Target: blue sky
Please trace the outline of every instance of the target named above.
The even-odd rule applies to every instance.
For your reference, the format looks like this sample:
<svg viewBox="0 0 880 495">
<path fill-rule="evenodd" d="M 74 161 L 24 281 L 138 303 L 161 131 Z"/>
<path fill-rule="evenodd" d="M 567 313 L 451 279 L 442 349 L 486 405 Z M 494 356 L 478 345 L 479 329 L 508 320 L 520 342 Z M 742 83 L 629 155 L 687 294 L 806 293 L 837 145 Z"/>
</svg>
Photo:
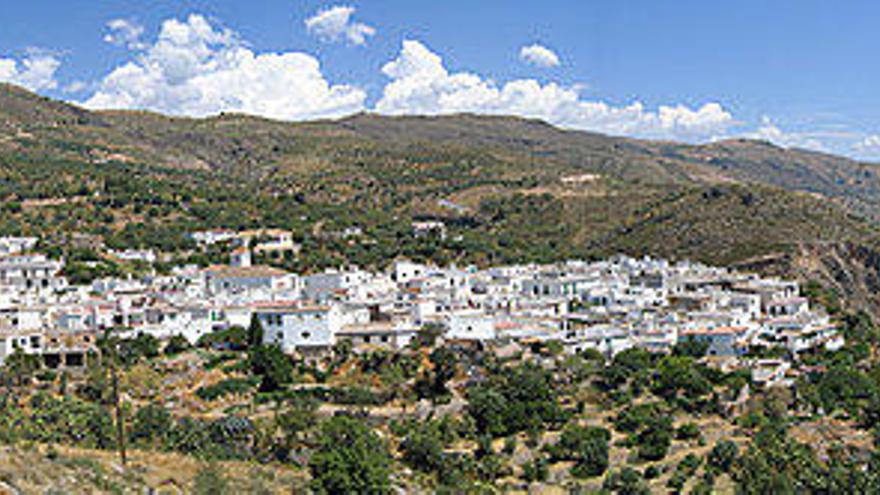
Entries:
<svg viewBox="0 0 880 495">
<path fill-rule="evenodd" d="M 587 1 L 545 0 L 540 2 L 371 0 L 339 3 L 307 0 L 267 1 L 100 1 L 0 0 L 0 79 L 28 86 L 41 93 L 98 108 L 138 108 L 200 116 L 225 111 L 241 111 L 292 120 L 339 116 L 356 111 L 439 114 L 464 111 L 538 117 L 566 127 L 651 138 L 702 141 L 737 136 L 765 138 L 782 145 L 812 148 L 872 159 L 880 159 L 880 98 L 876 98 L 880 69 L 871 56 L 880 46 L 876 21 L 880 16 L 880 2 L 774 1 Z M 539 50 L 528 61 L 521 50 L 530 46 Z"/>
</svg>

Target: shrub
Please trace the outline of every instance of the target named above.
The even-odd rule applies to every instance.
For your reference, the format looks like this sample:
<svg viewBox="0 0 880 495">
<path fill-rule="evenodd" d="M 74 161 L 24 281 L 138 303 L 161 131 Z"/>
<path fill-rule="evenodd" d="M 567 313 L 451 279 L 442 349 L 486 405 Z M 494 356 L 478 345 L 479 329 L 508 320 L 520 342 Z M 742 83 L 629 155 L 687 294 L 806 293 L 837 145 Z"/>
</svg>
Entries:
<svg viewBox="0 0 880 495">
<path fill-rule="evenodd" d="M 163 350 L 164 354 L 170 356 L 178 354 L 187 350 L 191 348 L 189 341 L 181 335 L 177 334 L 172 336 L 166 344 Z"/>
<path fill-rule="evenodd" d="M 251 391 L 258 383 L 258 379 L 254 378 L 229 378 L 216 383 L 212 385 L 203 386 L 196 390 L 195 395 L 204 401 L 212 401 L 227 395 L 240 394 L 245 394 Z"/>
<path fill-rule="evenodd" d="M 559 441 L 547 449 L 554 460 L 572 460 L 576 463 L 572 470 L 572 474 L 577 477 L 587 477 L 598 476 L 604 473 L 609 463 L 609 450 L 608 445 L 611 435 L 607 429 L 596 427 L 584 427 L 572 424 L 566 427 L 563 431 Z"/>
<path fill-rule="evenodd" d="M 729 472 L 738 456 L 738 448 L 735 442 L 728 440 L 722 440 L 717 442 L 710 452 L 707 459 L 707 464 L 711 467 L 723 472 Z"/>
<path fill-rule="evenodd" d="M 336 416 L 326 421 L 322 426 L 318 447 L 309 462 L 309 469 L 312 477 L 311 488 L 318 493 L 387 493 L 391 491 L 390 476 L 391 459 L 386 447 L 379 437 L 362 422 L 345 416 Z"/>
<path fill-rule="evenodd" d="M 701 436 L 701 432 L 698 426 L 694 422 L 690 422 L 683 425 L 677 429 L 676 434 L 676 438 L 680 440 L 690 440 L 698 438 Z"/>
</svg>

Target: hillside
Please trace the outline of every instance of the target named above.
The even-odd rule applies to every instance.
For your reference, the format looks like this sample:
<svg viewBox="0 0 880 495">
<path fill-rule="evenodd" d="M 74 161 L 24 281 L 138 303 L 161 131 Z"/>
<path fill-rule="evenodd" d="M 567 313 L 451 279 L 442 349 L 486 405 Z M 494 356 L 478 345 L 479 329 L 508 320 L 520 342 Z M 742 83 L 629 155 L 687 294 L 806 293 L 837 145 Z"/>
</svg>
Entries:
<svg viewBox="0 0 880 495">
<path fill-rule="evenodd" d="M 879 166 L 742 139 L 697 146 L 561 130 L 542 122 L 504 116 L 390 117 L 359 115 L 335 121 L 285 123 L 239 115 L 187 120 L 142 112 L 92 112 L 10 87 L 0 87 L 0 235 L 37 235 L 37 250 L 65 261 L 39 277 L 40 260 L 6 266 L 24 273 L 19 288 L 7 283 L 6 327 L 16 327 L 0 375 L 0 492 L 19 493 L 606 493 L 880 493 L 880 293 Z M 291 231 L 297 246 L 263 250 L 266 235 L 238 233 L 254 262 L 306 274 L 351 263 L 369 269 L 300 279 L 260 267 L 171 272 L 176 267 L 230 263 L 236 241 L 198 244 L 186 234 L 201 229 L 276 227 Z M 791 279 L 782 281 L 691 264 L 632 258 L 500 269 L 500 264 L 607 258 L 620 252 L 678 260 L 685 258 Z M 447 265 L 442 268 L 403 263 L 379 273 L 398 257 Z M 110 249 L 150 248 L 133 259 Z M 418 229 L 420 220 L 441 221 L 442 228 Z"/>
<path fill-rule="evenodd" d="M 93 112 L 41 97 L 12 86 L 0 86 L 0 195 L 7 200 L 0 216 L 0 233 L 33 233 L 47 238 L 47 245 L 67 249 L 73 233 L 118 247 L 150 246 L 173 252 L 187 249 L 182 233 L 196 228 L 274 226 L 292 229 L 306 249 L 300 259 L 283 261 L 289 268 L 309 270 L 346 261 L 377 266 L 398 255 L 461 262 L 545 261 L 566 256 L 596 256 L 621 251 L 731 263 L 769 254 L 797 253 L 802 247 L 846 243 L 872 249 L 876 242 L 880 194 L 880 166 L 829 155 L 777 147 L 763 141 L 733 140 L 698 146 L 621 138 L 558 129 L 543 122 L 515 118 L 462 115 L 439 117 L 388 117 L 362 114 L 335 121 L 284 123 L 237 114 L 205 119 L 172 118 L 144 112 Z M 420 216 L 440 217 L 450 224 L 454 241 L 416 240 L 407 235 L 410 219 Z M 354 224 L 364 229 L 364 238 L 344 243 L 331 233 Z"/>
</svg>

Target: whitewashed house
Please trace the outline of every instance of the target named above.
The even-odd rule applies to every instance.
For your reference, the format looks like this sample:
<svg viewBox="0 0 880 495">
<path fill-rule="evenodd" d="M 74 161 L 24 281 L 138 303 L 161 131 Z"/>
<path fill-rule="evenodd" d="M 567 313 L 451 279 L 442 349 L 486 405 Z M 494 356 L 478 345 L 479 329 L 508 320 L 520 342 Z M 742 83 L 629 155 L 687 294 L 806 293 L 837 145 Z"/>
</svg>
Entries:
<svg viewBox="0 0 880 495">
<path fill-rule="evenodd" d="M 309 300 L 320 302 L 324 302 L 334 299 L 348 299 L 354 293 L 356 288 L 363 286 L 372 277 L 368 273 L 355 267 L 339 270 L 328 270 L 324 272 L 305 276 L 303 283 L 303 297 Z"/>
<path fill-rule="evenodd" d="M 0 237 L 0 256 L 12 255 L 32 250 L 36 245 L 39 239 L 35 237 Z"/>
<path fill-rule="evenodd" d="M 2 364 L 8 356 L 19 350 L 27 354 L 42 354 L 43 348 L 43 339 L 42 332 L 37 330 L 25 331 L 27 332 L 5 330 L 0 332 L 0 364 Z"/>
<path fill-rule="evenodd" d="M 204 272 L 206 288 L 209 294 L 215 295 L 224 293 L 233 294 L 256 290 L 281 291 L 288 291 L 294 289 L 298 286 L 298 277 L 281 269 L 268 266 L 215 266 L 206 269 Z"/>
<path fill-rule="evenodd" d="M 460 311 L 446 316 L 446 327 L 445 338 L 453 340 L 474 340 L 483 341 L 494 340 L 496 337 L 495 318 L 478 311 Z"/>
<path fill-rule="evenodd" d="M 592 326 L 570 328 L 561 332 L 561 341 L 567 354 L 575 354 L 583 352 L 589 349 L 595 350 L 608 357 L 612 357 L 623 350 L 633 347 L 634 343 L 627 331 L 610 325 L 596 325 Z"/>
<path fill-rule="evenodd" d="M 0 286 L 19 291 L 42 291 L 60 289 L 67 285 L 66 279 L 61 274 L 63 262 L 51 260 L 40 254 L 32 254 L 30 255 L 16 255 L 0 258 Z"/>
<path fill-rule="evenodd" d="M 416 279 L 421 279 L 431 274 L 432 268 L 426 265 L 406 260 L 396 260 L 391 266 L 391 274 L 392 280 L 399 284 L 405 285 Z"/>
<path fill-rule="evenodd" d="M 338 333 L 342 326 L 342 318 L 338 306 L 312 306 L 284 305 L 282 306 L 269 306 L 257 308 L 255 312 L 261 323 L 264 331 L 264 342 L 268 344 L 278 344 L 285 353 L 305 352 L 330 349 L 336 342 Z"/>
</svg>

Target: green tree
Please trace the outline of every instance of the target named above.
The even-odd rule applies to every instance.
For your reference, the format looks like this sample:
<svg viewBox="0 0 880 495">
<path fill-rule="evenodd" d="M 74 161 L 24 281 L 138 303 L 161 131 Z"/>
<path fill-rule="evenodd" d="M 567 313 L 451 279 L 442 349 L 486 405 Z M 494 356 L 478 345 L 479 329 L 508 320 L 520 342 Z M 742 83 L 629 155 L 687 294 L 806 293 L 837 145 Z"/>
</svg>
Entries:
<svg viewBox="0 0 880 495">
<path fill-rule="evenodd" d="M 247 343 L 249 348 L 254 348 L 263 345 L 264 331 L 260 320 L 257 314 L 255 312 L 252 316 L 247 332 Z"/>
<path fill-rule="evenodd" d="M 624 467 L 619 470 L 609 473 L 606 477 L 603 483 L 603 489 L 618 495 L 650 495 L 651 492 L 647 485 L 638 472 L 630 467 Z"/>
<path fill-rule="evenodd" d="M 414 469 L 426 472 L 431 472 L 441 469 L 444 458 L 444 447 L 443 434 L 433 421 L 413 424 L 401 444 L 402 458 L 404 463 Z"/>
<path fill-rule="evenodd" d="M 390 474 L 391 458 L 383 441 L 361 421 L 343 416 L 336 416 L 323 423 L 316 450 L 309 462 L 309 468 L 312 478 L 311 487 L 316 493 L 339 494 L 383 494 L 391 492 Z"/>
<path fill-rule="evenodd" d="M 636 437 L 638 449 L 638 454 L 639 458 L 646 460 L 654 461 L 663 459 L 666 455 L 671 444 L 673 430 L 671 424 L 671 420 L 667 417 L 661 419 L 649 422 L 646 426 Z"/>
<path fill-rule="evenodd" d="M 641 348 L 633 347 L 616 354 L 611 363 L 604 368 L 600 374 L 602 387 L 607 390 L 613 390 L 619 388 L 635 376 L 645 372 L 653 366 L 654 356 L 649 352 Z"/>
<path fill-rule="evenodd" d="M 735 442 L 728 440 L 722 440 L 717 442 L 708 455 L 707 464 L 711 467 L 721 472 L 729 472 L 738 456 L 738 448 Z"/>
<path fill-rule="evenodd" d="M 248 330 L 240 326 L 231 326 L 231 327 L 213 332 L 200 337 L 197 343 L 198 347 L 206 347 L 217 346 L 234 350 L 243 350 L 247 348 L 248 344 Z"/>
<path fill-rule="evenodd" d="M 762 428 L 755 436 L 749 447 L 736 463 L 736 468 L 732 470 L 733 477 L 737 484 L 737 492 L 744 495 L 774 493 L 835 493 L 828 490 L 828 483 L 831 478 L 827 469 L 819 461 L 810 447 L 787 438 L 785 427 L 781 422 L 773 422 Z"/>
<path fill-rule="evenodd" d="M 689 422 L 684 424 L 676 430 L 676 435 L 677 439 L 682 440 L 691 440 L 699 438 L 701 435 L 701 431 L 698 425 L 692 422 Z"/>
<path fill-rule="evenodd" d="M 155 441 L 162 441 L 166 432 L 172 427 L 172 419 L 170 414 L 166 409 L 159 405 L 153 404 L 149 404 L 138 409 L 134 416 L 129 432 L 129 437 L 133 443 L 143 445 L 150 445 Z"/>
<path fill-rule="evenodd" d="M 255 376 L 260 378 L 260 391 L 265 392 L 270 392 L 278 390 L 293 381 L 293 366 L 289 358 L 281 349 L 278 345 L 260 345 L 251 349 L 248 358 L 248 362 L 251 373 Z"/>
<path fill-rule="evenodd" d="M 598 427 L 583 427 L 572 423 L 564 429 L 558 442 L 552 446 L 548 450 L 555 460 L 570 460 L 575 461 L 575 465 L 572 469 L 572 474 L 579 478 L 597 476 L 604 473 L 609 464 L 609 450 L 608 443 L 611 437 L 610 432 L 606 429 Z"/>
<path fill-rule="evenodd" d="M 3 372 L 7 379 L 17 386 L 21 386 L 30 381 L 38 370 L 42 367 L 39 356 L 26 353 L 18 347 L 5 360 L 3 364 Z"/>
<path fill-rule="evenodd" d="M 549 475 L 549 469 L 547 459 L 539 455 L 534 457 L 528 462 L 523 465 L 523 478 L 529 482 L 540 481 L 542 482 L 546 480 Z"/>
<path fill-rule="evenodd" d="M 172 356 L 185 351 L 191 348 L 189 341 L 183 336 L 179 334 L 174 334 L 168 341 L 163 349 L 163 353 L 168 356 Z"/>
<path fill-rule="evenodd" d="M 316 411 L 318 406 L 318 402 L 311 398 L 295 396 L 286 401 L 284 408 L 276 413 L 275 420 L 275 425 L 282 432 L 284 439 L 284 447 L 288 450 L 282 454 L 285 457 L 317 423 Z"/>
<path fill-rule="evenodd" d="M 839 407 L 855 414 L 861 405 L 868 405 L 873 397 L 880 396 L 880 391 L 875 383 L 863 372 L 848 366 L 838 365 L 827 371 L 819 380 L 817 387 L 820 401 L 826 411 L 830 412 Z"/>
<path fill-rule="evenodd" d="M 534 364 L 528 363 L 517 367 L 501 369 L 500 373 L 492 375 L 487 382 L 473 387 L 468 391 L 468 412 L 475 422 L 479 433 L 487 433 L 495 437 L 507 435 L 525 430 L 540 431 L 545 423 L 555 423 L 563 421 L 566 415 L 558 403 L 556 386 L 550 373 Z"/>
<path fill-rule="evenodd" d="M 697 359 L 703 357 L 708 350 L 709 346 L 708 342 L 703 340 L 699 340 L 691 336 L 680 340 L 672 349 L 672 355 L 688 357 Z"/>
<path fill-rule="evenodd" d="M 712 389 L 710 381 L 703 375 L 701 367 L 691 357 L 677 356 L 667 356 L 661 362 L 657 369 L 657 374 L 653 386 L 654 393 L 669 400 L 676 399 L 680 394 L 689 399 L 694 399 L 709 393 Z"/>
</svg>

